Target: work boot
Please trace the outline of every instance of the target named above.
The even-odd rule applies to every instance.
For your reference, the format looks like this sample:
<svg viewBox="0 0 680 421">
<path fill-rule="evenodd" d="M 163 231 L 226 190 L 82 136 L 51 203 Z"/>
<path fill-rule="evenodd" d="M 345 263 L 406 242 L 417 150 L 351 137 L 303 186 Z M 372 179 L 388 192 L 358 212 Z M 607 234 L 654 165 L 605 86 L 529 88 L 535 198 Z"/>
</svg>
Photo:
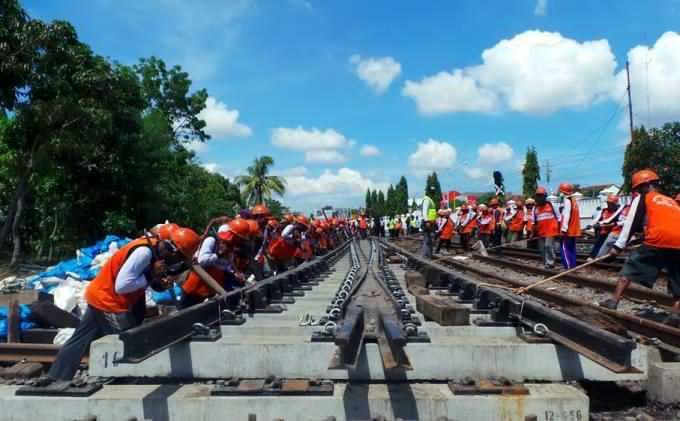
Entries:
<svg viewBox="0 0 680 421">
<path fill-rule="evenodd" d="M 616 300 L 610 298 L 606 300 L 598 302 L 597 304 L 602 307 L 612 310 L 616 310 L 618 306 L 618 301 L 614 301 Z"/>
<path fill-rule="evenodd" d="M 671 313 L 663 322 L 663 323 L 672 327 L 679 328 L 680 328 L 680 315 L 676 313 Z"/>
</svg>

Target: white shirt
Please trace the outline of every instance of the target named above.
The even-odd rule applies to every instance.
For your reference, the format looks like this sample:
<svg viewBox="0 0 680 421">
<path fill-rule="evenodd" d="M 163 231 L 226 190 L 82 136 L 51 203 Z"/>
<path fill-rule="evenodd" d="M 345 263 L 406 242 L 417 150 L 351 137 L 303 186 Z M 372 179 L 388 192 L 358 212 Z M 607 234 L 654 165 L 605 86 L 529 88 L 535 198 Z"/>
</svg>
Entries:
<svg viewBox="0 0 680 421">
<path fill-rule="evenodd" d="M 632 201 L 631 206 L 625 219 L 621 233 L 620 233 L 614 246 L 621 250 L 625 248 L 629 240 L 631 233 L 632 226 L 639 206 L 641 195 L 637 195 Z"/>
<path fill-rule="evenodd" d="M 130 254 L 124 263 L 115 279 L 115 290 L 116 294 L 127 294 L 147 287 L 148 281 L 144 273 L 148 270 L 152 260 L 152 250 L 148 247 L 138 247 Z"/>
<path fill-rule="evenodd" d="M 569 196 L 565 196 L 563 203 L 563 208 L 561 216 L 561 233 L 568 233 L 569 221 L 570 221 L 572 204 Z"/>
<path fill-rule="evenodd" d="M 233 271 L 233 265 L 230 259 L 226 259 L 219 257 L 216 250 L 217 243 L 215 237 L 206 237 L 202 243 L 197 255 L 198 264 L 205 268 L 208 267 L 217 267 L 226 271 Z"/>
</svg>

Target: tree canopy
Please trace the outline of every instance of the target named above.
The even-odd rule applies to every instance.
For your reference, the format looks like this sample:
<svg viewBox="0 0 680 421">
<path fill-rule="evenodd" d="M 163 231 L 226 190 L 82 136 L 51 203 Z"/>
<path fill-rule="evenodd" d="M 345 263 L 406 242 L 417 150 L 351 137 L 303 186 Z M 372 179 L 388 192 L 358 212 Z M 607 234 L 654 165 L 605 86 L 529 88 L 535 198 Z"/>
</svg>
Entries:
<svg viewBox="0 0 680 421">
<path fill-rule="evenodd" d="M 634 130 L 632 140 L 626 148 L 622 170 L 624 181 L 624 191 L 630 191 L 630 185 L 632 174 L 639 170 L 649 168 L 655 170 L 660 178 L 660 187 L 668 195 L 680 192 L 680 122 L 666 123 L 660 128 L 647 129 L 643 126 Z"/>
<path fill-rule="evenodd" d="M 527 148 L 524 165 L 522 170 L 523 180 L 523 195 L 526 197 L 531 197 L 535 192 L 538 186 L 538 180 L 540 180 L 540 169 L 536 150 L 534 146 L 531 146 Z"/>
</svg>

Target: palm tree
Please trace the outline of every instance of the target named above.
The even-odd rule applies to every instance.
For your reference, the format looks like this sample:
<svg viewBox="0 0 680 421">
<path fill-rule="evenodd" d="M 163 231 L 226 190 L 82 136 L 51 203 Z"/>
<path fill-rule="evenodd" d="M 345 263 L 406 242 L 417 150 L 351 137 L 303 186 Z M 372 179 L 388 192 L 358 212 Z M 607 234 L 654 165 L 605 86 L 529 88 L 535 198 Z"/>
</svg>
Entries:
<svg viewBox="0 0 680 421">
<path fill-rule="evenodd" d="M 248 204 L 252 205 L 256 204 L 263 203 L 266 198 L 271 198 L 273 193 L 280 195 L 285 194 L 285 180 L 277 176 L 268 175 L 270 167 L 274 164 L 273 158 L 269 156 L 263 156 L 254 160 L 253 164 L 247 168 L 247 175 L 240 176 L 236 178 L 236 183 L 242 187 Z"/>
</svg>

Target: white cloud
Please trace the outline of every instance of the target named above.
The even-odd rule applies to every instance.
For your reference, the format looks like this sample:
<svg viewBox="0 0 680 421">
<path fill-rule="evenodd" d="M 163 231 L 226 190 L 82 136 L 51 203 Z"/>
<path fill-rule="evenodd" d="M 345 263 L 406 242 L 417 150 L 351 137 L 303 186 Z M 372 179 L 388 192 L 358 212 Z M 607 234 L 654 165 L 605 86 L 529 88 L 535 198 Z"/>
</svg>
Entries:
<svg viewBox="0 0 680 421">
<path fill-rule="evenodd" d="M 246 125 L 238 121 L 239 117 L 239 111 L 234 109 L 228 109 L 224 103 L 218 101 L 213 97 L 208 97 L 206 101 L 206 107 L 198 115 L 199 118 L 205 120 L 206 124 L 206 131 L 212 138 L 239 137 L 252 136 L 252 129 Z"/>
<path fill-rule="evenodd" d="M 355 141 L 347 138 L 342 134 L 333 129 L 320 130 L 316 128 L 306 129 L 299 126 L 296 128 L 276 128 L 272 130 L 272 144 L 282 148 L 305 152 L 305 159 L 307 162 L 328 163 L 338 163 L 345 162 L 346 158 L 343 152 L 351 148 L 355 145 Z"/>
<path fill-rule="evenodd" d="M 486 164 L 494 164 L 513 159 L 513 150 L 511 146 L 503 142 L 492 144 L 484 144 L 478 148 L 478 156 L 479 162 Z"/>
<path fill-rule="evenodd" d="M 441 72 L 433 76 L 423 78 L 420 82 L 406 81 L 402 91 L 403 95 L 414 99 L 420 113 L 428 115 L 452 112 L 492 112 L 496 110 L 498 105 L 498 99 L 495 93 L 480 86 L 478 81 L 466 74 L 463 70 L 457 69 L 450 73 L 446 72 Z"/>
<path fill-rule="evenodd" d="M 532 30 L 521 33 L 510 39 L 503 40 L 482 52 L 482 64 L 426 77 L 420 82 L 407 81 L 402 92 L 415 100 L 420 112 L 426 114 L 467 111 L 492 112 L 502 106 L 514 111 L 530 113 L 549 113 L 564 108 L 575 108 L 584 107 L 607 97 L 611 89 L 616 62 L 607 40 L 601 40 L 580 42 L 564 37 L 560 33 Z"/>
<path fill-rule="evenodd" d="M 360 152 L 361 156 L 368 157 L 373 157 L 378 156 L 382 153 L 381 152 L 376 146 L 370 145 L 365 145 L 361 148 Z"/>
<path fill-rule="evenodd" d="M 296 128 L 276 128 L 272 130 L 272 143 L 276 146 L 283 148 L 296 150 L 323 149 L 337 149 L 350 146 L 350 142 L 345 136 L 333 129 L 320 130 L 316 128 L 308 130 L 299 126 Z"/>
<path fill-rule="evenodd" d="M 346 161 L 345 156 L 338 151 L 334 150 L 318 149 L 320 150 L 312 150 L 305 152 L 305 159 L 307 162 L 324 163 L 341 163 Z"/>
<path fill-rule="evenodd" d="M 490 178 L 492 173 L 479 167 L 467 167 L 462 169 L 464 170 L 463 171 L 469 178 L 476 179 Z"/>
<path fill-rule="evenodd" d="M 208 143 L 195 140 L 189 142 L 184 145 L 187 149 L 196 153 L 203 152 L 207 150 L 207 144 Z"/>
<path fill-rule="evenodd" d="M 342 167 L 335 172 L 326 169 L 319 177 L 311 177 L 307 175 L 295 175 L 285 176 L 287 183 L 287 194 L 294 196 L 298 195 L 319 194 L 335 194 L 340 193 L 358 196 L 364 195 L 367 188 L 384 188 L 385 184 L 377 183 L 365 177 L 358 171 L 346 167 Z"/>
<path fill-rule="evenodd" d="M 211 173 L 218 173 L 220 168 L 219 164 L 212 162 L 208 163 L 201 164 L 201 165 L 204 169 Z"/>
<path fill-rule="evenodd" d="M 429 139 L 423 143 L 419 143 L 415 152 L 408 157 L 408 164 L 411 169 L 418 174 L 424 174 L 430 171 L 448 169 L 452 168 L 455 164 L 457 156 L 456 148 L 451 144 L 433 139 Z"/>
<path fill-rule="evenodd" d="M 534 11 L 534 15 L 539 16 L 545 16 L 547 12 L 548 0 L 537 0 Z"/>
<path fill-rule="evenodd" d="M 680 70 L 680 33 L 674 32 L 667 32 L 662 34 L 652 47 L 641 45 L 632 48 L 628 53 L 628 59 L 630 63 L 631 81 L 631 93 L 636 112 L 641 120 L 647 125 L 658 126 L 671 119 L 676 119 L 680 113 Z M 627 99 L 623 94 L 626 88 L 626 72 L 624 67 L 617 75 L 615 86 L 612 95 L 613 99 L 622 103 L 626 103 Z"/>
<path fill-rule="evenodd" d="M 385 92 L 393 80 L 399 76 L 401 72 L 401 64 L 391 57 L 376 57 L 362 58 L 358 55 L 354 55 L 350 57 L 350 63 L 354 65 L 354 70 L 358 77 L 377 93 L 380 94 Z"/>
</svg>

